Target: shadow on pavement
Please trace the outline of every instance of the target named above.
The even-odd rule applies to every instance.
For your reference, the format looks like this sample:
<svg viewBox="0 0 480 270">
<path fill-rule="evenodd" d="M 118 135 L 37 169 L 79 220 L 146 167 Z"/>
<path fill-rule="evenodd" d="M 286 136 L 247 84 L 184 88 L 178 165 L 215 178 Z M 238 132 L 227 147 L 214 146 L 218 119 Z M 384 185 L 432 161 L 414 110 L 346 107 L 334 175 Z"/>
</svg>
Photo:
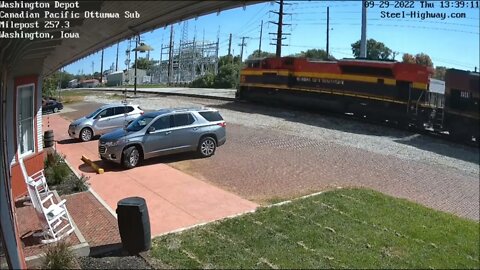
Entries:
<svg viewBox="0 0 480 270">
<path fill-rule="evenodd" d="M 434 138 L 427 136 L 423 136 L 416 134 L 411 136 L 393 140 L 398 143 L 415 147 L 419 149 L 431 152 L 461 160 L 476 164 L 480 164 L 479 148 L 454 143 L 440 139 Z"/>
<path fill-rule="evenodd" d="M 81 141 L 76 139 L 71 138 L 69 139 L 65 139 L 58 141 L 56 141 L 57 143 L 62 144 L 72 144 L 81 143 Z"/>
<path fill-rule="evenodd" d="M 190 153 L 182 153 L 166 156 L 157 157 L 144 160 L 138 165 L 138 167 L 155 165 L 163 163 L 166 164 L 182 161 L 189 160 L 202 159 L 194 152 Z M 125 168 L 120 164 L 117 164 L 113 162 L 106 161 L 100 160 L 92 160 L 93 163 L 104 170 L 105 173 L 110 172 L 119 172 L 129 170 Z M 77 168 L 84 173 L 96 173 L 96 171 L 90 166 L 84 163 Z"/>
<path fill-rule="evenodd" d="M 108 162 L 105 162 L 101 160 L 93 161 L 94 165 L 95 164 L 100 168 L 104 169 L 104 172 L 115 172 L 122 171 L 126 170 L 121 165 Z M 84 163 L 77 168 L 81 171 L 85 173 L 96 173 L 96 171 L 90 166 Z"/>
<path fill-rule="evenodd" d="M 124 251 L 123 252 L 123 247 L 122 243 L 115 243 L 113 244 L 108 244 L 99 246 L 91 247 L 89 256 L 96 257 L 96 258 L 107 257 L 119 257 L 124 256 L 126 255 Z"/>
<path fill-rule="evenodd" d="M 162 156 L 149 159 L 145 160 L 141 163 L 141 166 L 146 166 L 153 165 L 161 163 L 163 163 L 167 164 L 182 161 L 189 160 L 202 159 L 194 152 L 188 152 L 186 153 L 182 153 L 165 156 Z"/>
</svg>

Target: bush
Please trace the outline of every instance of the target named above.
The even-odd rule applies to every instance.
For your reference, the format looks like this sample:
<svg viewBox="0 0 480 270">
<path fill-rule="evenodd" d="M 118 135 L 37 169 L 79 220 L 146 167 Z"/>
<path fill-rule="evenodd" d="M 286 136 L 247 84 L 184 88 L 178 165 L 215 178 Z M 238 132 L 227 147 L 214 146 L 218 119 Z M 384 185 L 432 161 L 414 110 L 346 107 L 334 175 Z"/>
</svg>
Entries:
<svg viewBox="0 0 480 270">
<path fill-rule="evenodd" d="M 220 67 L 217 75 L 212 74 L 208 74 L 195 80 L 190 83 L 190 87 L 197 88 L 236 88 L 239 82 L 239 77 L 240 65 L 236 64 L 225 64 Z"/>
<path fill-rule="evenodd" d="M 52 244 L 48 246 L 46 251 L 42 266 L 43 269 L 73 269 L 77 268 L 76 258 L 72 250 L 69 249 L 69 245 L 64 241 L 59 241 L 59 242 Z"/>
<path fill-rule="evenodd" d="M 75 192 L 80 192 L 87 191 L 88 189 L 88 182 L 87 182 L 89 178 L 82 174 L 80 178 L 74 177 L 72 179 L 72 190 Z"/>
<path fill-rule="evenodd" d="M 63 159 L 66 158 L 61 156 L 57 153 L 52 154 L 54 155 L 49 155 L 44 163 L 46 169 L 44 170 L 48 185 L 57 185 L 62 183 L 71 173 L 70 169 Z"/>
<path fill-rule="evenodd" d="M 214 87 L 217 88 L 234 88 L 238 85 L 239 67 L 238 65 L 230 64 L 226 64 L 220 68 L 218 73 L 216 77 L 215 76 Z"/>
<path fill-rule="evenodd" d="M 213 74 L 207 74 L 203 76 L 199 78 L 198 78 L 190 83 L 190 87 L 197 88 L 212 88 L 214 87 L 215 75 Z"/>
</svg>

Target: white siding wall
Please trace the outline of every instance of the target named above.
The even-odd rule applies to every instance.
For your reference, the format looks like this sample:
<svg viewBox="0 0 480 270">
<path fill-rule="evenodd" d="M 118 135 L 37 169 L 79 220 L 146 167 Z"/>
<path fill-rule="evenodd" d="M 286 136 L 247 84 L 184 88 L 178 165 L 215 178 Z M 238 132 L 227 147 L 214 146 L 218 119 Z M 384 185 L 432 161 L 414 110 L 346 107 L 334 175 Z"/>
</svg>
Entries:
<svg viewBox="0 0 480 270">
<path fill-rule="evenodd" d="M 43 132 L 42 125 L 42 108 L 43 107 L 39 106 L 37 114 L 37 137 L 38 147 L 37 152 L 39 152 L 43 150 L 43 137 L 42 130 Z"/>
</svg>

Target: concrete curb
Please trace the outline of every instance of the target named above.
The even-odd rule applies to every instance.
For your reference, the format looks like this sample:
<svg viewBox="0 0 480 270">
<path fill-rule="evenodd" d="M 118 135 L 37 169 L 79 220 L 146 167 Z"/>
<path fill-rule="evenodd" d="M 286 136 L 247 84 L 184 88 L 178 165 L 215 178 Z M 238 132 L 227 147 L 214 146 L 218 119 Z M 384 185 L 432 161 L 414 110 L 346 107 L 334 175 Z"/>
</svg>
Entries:
<svg viewBox="0 0 480 270">
<path fill-rule="evenodd" d="M 322 194 L 326 192 L 327 191 L 319 191 L 321 192 L 317 192 L 299 197 L 291 200 L 288 200 L 277 203 L 264 206 L 260 206 L 252 210 L 232 215 L 218 219 L 202 223 L 197 224 L 190 226 L 177 229 L 167 232 L 152 236 L 152 239 L 158 237 L 170 234 L 178 233 L 184 231 L 198 227 L 200 227 L 208 224 L 225 220 L 245 215 L 250 213 L 254 213 L 258 210 L 264 208 L 269 208 L 276 207 L 292 203 L 296 201 L 304 199 Z M 343 187 L 337 187 L 337 189 L 341 189 Z"/>
<path fill-rule="evenodd" d="M 103 206 L 110 212 L 115 219 L 117 219 L 117 215 L 115 211 L 92 189 L 94 188 L 89 187 L 89 190 L 88 190 L 102 205 Z"/>
<path fill-rule="evenodd" d="M 88 190 L 102 205 L 103 206 L 110 212 L 115 219 L 117 219 L 117 215 L 116 214 L 104 200 L 103 200 L 89 185 Z M 77 177 L 77 178 L 81 178 L 81 176 L 74 168 L 65 158 L 64 160 L 65 162 L 70 169 Z"/>
<path fill-rule="evenodd" d="M 178 233 L 184 231 L 198 227 L 199 227 L 210 224 L 211 223 L 217 222 L 233 218 L 256 212 L 260 207 L 257 207 L 257 208 L 236 214 L 228 216 L 218 219 L 206 222 L 200 223 L 190 226 L 180 228 L 167 232 L 155 235 L 151 237 L 152 239 L 158 237 L 170 234 Z"/>
</svg>

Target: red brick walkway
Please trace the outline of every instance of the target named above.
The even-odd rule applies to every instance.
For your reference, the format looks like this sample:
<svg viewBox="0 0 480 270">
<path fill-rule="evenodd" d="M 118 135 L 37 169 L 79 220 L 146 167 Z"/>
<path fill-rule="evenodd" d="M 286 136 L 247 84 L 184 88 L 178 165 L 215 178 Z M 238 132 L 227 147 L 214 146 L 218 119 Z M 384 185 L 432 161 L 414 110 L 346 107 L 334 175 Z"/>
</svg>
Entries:
<svg viewBox="0 0 480 270">
<path fill-rule="evenodd" d="M 26 258 L 44 253 L 47 245 L 40 243 L 41 237 L 34 237 L 33 233 L 42 231 L 42 227 L 35 211 L 32 205 L 28 202 L 17 202 L 15 210 L 18 224 L 19 233 L 23 248 L 24 254 Z M 74 233 L 71 233 L 65 240 L 72 246 L 79 244 L 81 243 Z M 70 207 L 67 201 L 67 207 L 70 211 Z"/>
<path fill-rule="evenodd" d="M 89 245 L 91 250 L 120 246 L 121 242 L 116 218 L 89 192 L 83 192 L 60 197 L 67 200 L 66 204 L 69 212 L 78 229 L 81 233 Z M 39 255 L 45 252 L 46 244 L 40 244 L 40 237 L 33 237 L 33 233 L 41 230 L 41 225 L 32 206 L 27 202 L 17 202 L 16 212 L 22 244 L 24 249 L 24 254 L 27 258 L 31 256 Z M 73 232 L 66 240 L 73 247 L 81 242 Z"/>
<path fill-rule="evenodd" d="M 63 196 L 67 201 L 69 211 L 77 226 L 89 244 L 91 249 L 92 249 L 104 246 L 113 245 L 121 243 L 117 221 L 107 209 L 89 192 L 84 192 L 75 194 Z"/>
</svg>

